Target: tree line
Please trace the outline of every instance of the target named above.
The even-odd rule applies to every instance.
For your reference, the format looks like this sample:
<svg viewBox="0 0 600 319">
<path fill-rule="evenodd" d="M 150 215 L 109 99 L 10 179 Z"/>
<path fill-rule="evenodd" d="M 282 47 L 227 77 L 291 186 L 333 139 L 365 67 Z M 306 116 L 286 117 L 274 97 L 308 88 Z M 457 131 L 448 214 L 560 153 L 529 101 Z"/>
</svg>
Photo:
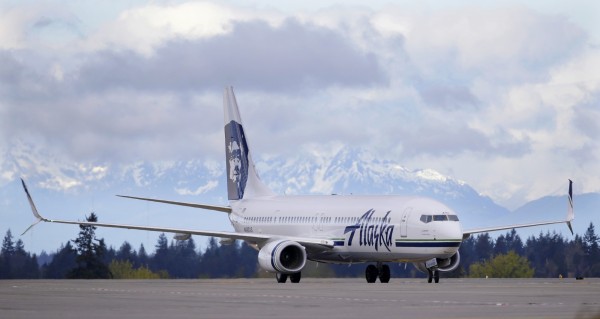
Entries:
<svg viewBox="0 0 600 319">
<path fill-rule="evenodd" d="M 212 237 L 203 251 L 197 248 L 193 238 L 169 241 L 164 233 L 159 235 L 153 253 L 149 254 L 143 244 L 136 250 L 126 241 L 117 249 L 107 247 L 103 240 L 95 237 L 95 227 L 81 226 L 77 239 L 68 241 L 53 253 L 49 255 L 44 252 L 39 256 L 27 252 L 20 238 L 15 242 L 10 229 L 4 237 L 0 254 L 0 279 L 33 278 L 61 279 L 66 278 L 211 278 L 257 277 L 272 276 L 260 270 L 257 264 L 257 251 L 244 242 L 236 241 L 230 244 L 222 244 Z M 595 233 L 595 226 L 591 223 L 583 236 L 576 235 L 569 241 L 559 234 L 547 232 L 522 240 L 514 229 L 494 239 L 486 233 L 466 239 L 460 247 L 461 263 L 458 269 L 447 276 L 454 277 L 576 277 L 600 277 L 600 257 L 599 238 Z M 303 277 L 363 277 L 365 264 L 340 265 L 309 262 L 303 271 Z M 390 264 L 393 277 L 424 277 L 412 265 Z M 97 217 L 93 212 L 86 220 L 97 221 Z"/>
</svg>

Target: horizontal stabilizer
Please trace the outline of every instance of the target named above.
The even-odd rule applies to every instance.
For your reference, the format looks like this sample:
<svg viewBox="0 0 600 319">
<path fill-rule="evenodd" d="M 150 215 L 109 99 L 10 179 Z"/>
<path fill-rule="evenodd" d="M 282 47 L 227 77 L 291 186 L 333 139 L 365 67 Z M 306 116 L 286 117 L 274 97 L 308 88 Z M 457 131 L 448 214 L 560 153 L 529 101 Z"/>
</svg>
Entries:
<svg viewBox="0 0 600 319">
<path fill-rule="evenodd" d="M 184 206 L 204 209 L 224 212 L 227 213 L 231 213 L 231 207 L 227 206 L 210 205 L 193 203 L 181 202 L 167 200 L 148 198 L 137 197 L 121 195 L 115 195 L 119 197 L 132 199 L 148 201 L 162 203 L 174 205 Z"/>
</svg>

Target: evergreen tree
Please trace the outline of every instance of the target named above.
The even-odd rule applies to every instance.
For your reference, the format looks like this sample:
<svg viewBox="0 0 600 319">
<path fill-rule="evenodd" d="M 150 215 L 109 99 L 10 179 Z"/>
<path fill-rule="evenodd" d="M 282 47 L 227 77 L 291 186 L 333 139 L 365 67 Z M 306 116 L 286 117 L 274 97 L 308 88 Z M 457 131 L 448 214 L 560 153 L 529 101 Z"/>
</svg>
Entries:
<svg viewBox="0 0 600 319">
<path fill-rule="evenodd" d="M 582 237 L 576 234 L 575 237 L 568 245 L 567 252 L 567 266 L 570 271 L 569 273 L 569 277 L 574 276 L 576 277 L 585 275 L 587 266 L 585 262 L 585 254 L 584 243 Z"/>
<path fill-rule="evenodd" d="M 172 278 L 197 278 L 198 274 L 198 256 L 195 250 L 195 244 L 192 238 L 176 241 L 169 246 L 169 258 L 168 267 L 167 270 Z"/>
<path fill-rule="evenodd" d="M 483 261 L 491 259 L 493 252 L 493 242 L 488 233 L 485 233 L 478 235 L 478 236 L 475 242 L 475 252 L 477 257 L 477 261 Z"/>
<path fill-rule="evenodd" d="M 599 237 L 595 233 L 595 226 L 591 222 L 585 233 L 583 237 L 584 248 L 585 252 L 585 257 L 587 265 L 587 269 L 586 274 L 588 276 L 596 277 L 600 276 L 600 258 Z"/>
<path fill-rule="evenodd" d="M 8 229 L 2 243 L 2 247 L 0 251 L 0 279 L 7 279 L 11 278 L 11 271 L 12 267 L 11 260 L 15 250 L 12 233 L 10 229 Z"/>
<path fill-rule="evenodd" d="M 39 278 L 39 269 L 37 263 L 37 257 L 26 252 L 23 242 L 20 238 L 15 244 L 10 228 L 3 239 L 2 247 L 0 251 L 0 279 L 28 279 Z"/>
<path fill-rule="evenodd" d="M 221 278 L 223 273 L 220 268 L 221 266 L 220 261 L 221 251 L 216 239 L 213 237 L 211 237 L 206 248 L 199 266 L 199 273 L 201 277 L 216 278 Z"/>
<path fill-rule="evenodd" d="M 14 252 L 11 258 L 11 278 L 32 279 L 39 278 L 39 270 L 37 262 L 37 258 L 34 254 L 33 256 L 25 251 L 24 244 L 20 238 L 16 243 Z"/>
<path fill-rule="evenodd" d="M 523 243 L 520 237 L 517 233 L 517 231 L 513 228 L 510 232 L 506 234 L 505 239 L 507 248 L 507 252 L 509 251 L 513 251 L 517 253 L 518 255 L 523 256 L 524 254 L 524 250 Z"/>
<path fill-rule="evenodd" d="M 137 258 L 138 264 L 133 266 L 138 267 L 139 267 L 143 266 L 147 268 L 149 267 L 149 258 L 143 244 L 144 243 L 140 244 L 140 248 L 138 249 Z"/>
<path fill-rule="evenodd" d="M 13 241 L 13 237 L 10 229 L 8 229 L 6 234 L 3 240 L 1 251 L 0 253 L 3 255 L 8 256 L 14 254 L 15 250 L 15 245 Z"/>
<path fill-rule="evenodd" d="M 124 261 L 129 261 L 132 265 L 136 265 L 138 264 L 136 252 L 133 250 L 131 245 L 126 241 L 125 240 L 121 246 L 118 251 L 116 251 L 115 255 L 113 260 Z"/>
<path fill-rule="evenodd" d="M 499 235 L 495 242 L 493 251 L 493 255 L 496 256 L 509 253 L 508 252 L 508 247 L 506 239 L 504 235 Z"/>
<path fill-rule="evenodd" d="M 103 259 L 106 252 L 106 246 L 103 239 L 97 240 L 95 237 L 95 231 L 96 227 L 92 226 L 80 225 L 80 232 L 78 238 L 73 241 L 77 247 L 76 267 L 69 272 L 67 278 L 94 279 L 103 279 L 110 278 L 110 271 Z M 92 212 L 89 217 L 86 218 L 88 222 L 97 222 L 97 218 L 96 214 Z"/>
<path fill-rule="evenodd" d="M 548 232 L 544 235 L 541 231 L 537 238 L 531 236 L 527 241 L 526 247 L 525 249 L 527 257 L 535 270 L 535 277 L 557 277 L 560 275 L 565 276 L 568 274 L 566 258 L 566 246 L 562 236 L 554 232 L 552 234 Z"/>
<path fill-rule="evenodd" d="M 258 267 L 258 251 L 250 246 L 244 241 L 237 241 L 242 243 L 237 245 L 239 252 L 239 262 L 238 277 L 242 277 L 246 278 L 255 277 L 257 273 Z"/>
<path fill-rule="evenodd" d="M 466 275 L 468 274 L 469 266 L 474 263 L 479 261 L 479 259 L 475 249 L 475 236 L 471 236 L 463 241 L 459 249 L 461 260 L 459 267 L 461 269 L 461 273 Z"/>
<path fill-rule="evenodd" d="M 61 245 L 61 246 L 54 255 L 51 262 L 42 266 L 42 277 L 50 279 L 62 279 L 66 278 L 68 272 L 76 267 L 77 251 L 71 246 L 71 242 L 69 240 L 65 245 Z"/>
<path fill-rule="evenodd" d="M 169 248 L 167 239 L 164 233 L 160 233 L 157 243 L 155 247 L 155 253 L 150 264 L 151 264 L 151 270 L 155 272 L 168 269 Z"/>
</svg>

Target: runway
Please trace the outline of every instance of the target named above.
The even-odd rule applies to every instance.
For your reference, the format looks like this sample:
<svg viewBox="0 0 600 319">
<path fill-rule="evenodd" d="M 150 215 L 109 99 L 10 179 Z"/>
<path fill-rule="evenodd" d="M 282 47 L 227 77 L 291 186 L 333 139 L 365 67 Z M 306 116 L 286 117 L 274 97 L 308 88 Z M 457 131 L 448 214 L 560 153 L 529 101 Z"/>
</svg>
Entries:
<svg viewBox="0 0 600 319">
<path fill-rule="evenodd" d="M 483 318 L 600 318 L 600 279 L 587 279 L 580 281 L 570 279 L 444 279 L 438 284 L 427 284 L 424 279 L 411 279 L 393 278 L 389 284 L 368 284 L 362 279 L 329 279 L 303 278 L 300 284 L 277 284 L 274 279 L 165 280 L 0 280 L 0 318 L 249 318 Z"/>
</svg>

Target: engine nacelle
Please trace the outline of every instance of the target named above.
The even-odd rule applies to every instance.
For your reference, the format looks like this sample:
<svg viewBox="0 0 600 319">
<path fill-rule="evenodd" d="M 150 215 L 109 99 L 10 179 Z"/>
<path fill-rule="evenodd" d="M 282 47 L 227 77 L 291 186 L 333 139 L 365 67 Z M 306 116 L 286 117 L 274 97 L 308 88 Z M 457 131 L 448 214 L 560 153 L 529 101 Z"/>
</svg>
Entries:
<svg viewBox="0 0 600 319">
<path fill-rule="evenodd" d="M 450 272 L 454 270 L 459 266 L 460 262 L 460 255 L 458 251 L 454 255 L 449 258 L 443 259 L 438 259 L 438 270 L 444 272 Z"/>
<path fill-rule="evenodd" d="M 288 240 L 277 240 L 268 243 L 259 250 L 258 261 L 261 268 L 270 272 L 277 272 L 285 274 L 291 274 L 299 272 L 302 270 L 306 263 L 307 257 L 305 249 L 303 246 L 296 242 Z"/>
<path fill-rule="evenodd" d="M 459 266 L 460 262 L 460 255 L 458 250 L 454 255 L 448 258 L 442 259 L 444 258 L 435 258 L 435 261 L 431 260 L 426 262 L 418 263 L 414 263 L 414 265 L 418 270 L 427 274 L 428 268 L 434 268 L 438 271 L 445 272 L 449 272 L 455 270 Z"/>
</svg>

